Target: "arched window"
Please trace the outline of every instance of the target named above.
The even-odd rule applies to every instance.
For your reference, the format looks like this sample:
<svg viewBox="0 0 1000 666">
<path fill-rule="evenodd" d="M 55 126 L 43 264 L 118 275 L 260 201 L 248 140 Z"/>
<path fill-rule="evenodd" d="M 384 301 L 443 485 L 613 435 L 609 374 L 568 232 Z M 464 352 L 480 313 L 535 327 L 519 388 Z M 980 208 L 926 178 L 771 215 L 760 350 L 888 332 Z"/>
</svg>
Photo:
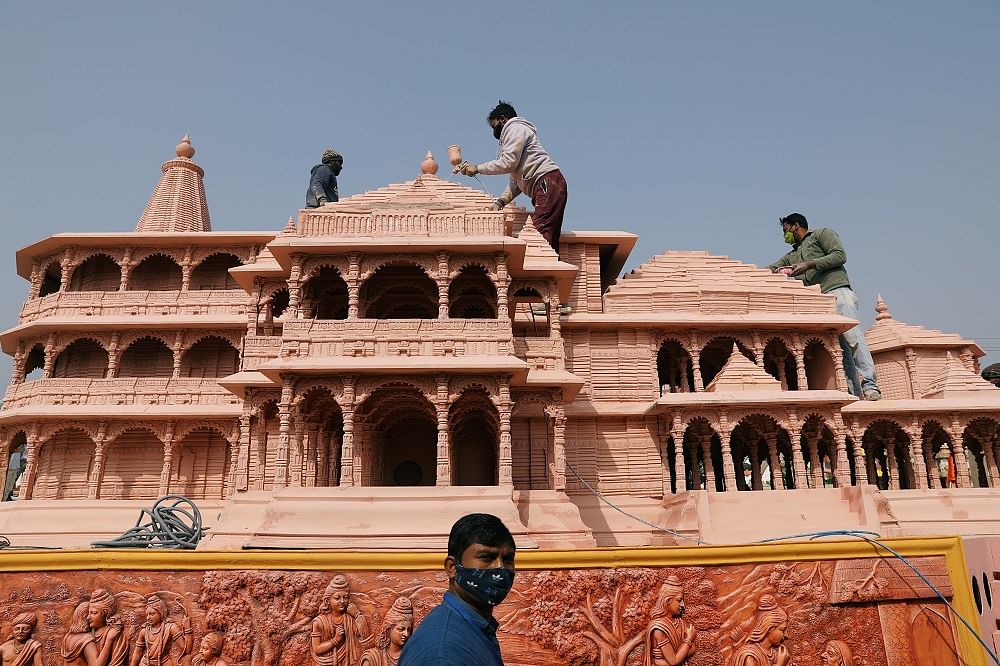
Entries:
<svg viewBox="0 0 1000 666">
<path fill-rule="evenodd" d="M 75 340 L 57 356 L 53 365 L 52 377 L 57 378 L 76 378 L 101 379 L 106 377 L 109 357 L 107 351 L 95 341 L 88 339 Z"/>
<path fill-rule="evenodd" d="M 181 364 L 181 376 L 191 378 L 212 378 L 223 377 L 236 373 L 239 367 L 239 353 L 227 339 L 213 336 L 201 340 L 195 344 L 184 353 Z"/>
<path fill-rule="evenodd" d="M 128 287 L 129 291 L 179 291 L 182 286 L 183 279 L 181 267 L 171 258 L 163 255 L 152 255 L 141 262 L 135 267 L 129 277 Z"/>
<path fill-rule="evenodd" d="M 89 435 L 79 429 L 70 429 L 54 435 L 40 446 L 36 480 L 32 492 L 32 499 L 78 499 L 87 497 L 89 481 L 95 453 L 95 446 Z"/>
<path fill-rule="evenodd" d="M 68 291 L 118 291 L 121 283 L 121 268 L 109 255 L 98 254 L 88 258 L 75 269 L 70 279 Z"/>
<path fill-rule="evenodd" d="M 663 342 L 657 355 L 657 371 L 660 394 L 669 393 L 695 392 L 693 364 L 689 354 L 679 341 L 671 339 Z"/>
<path fill-rule="evenodd" d="M 784 390 L 798 390 L 796 360 L 783 341 L 775 338 L 768 341 L 764 351 L 764 370 L 780 381 Z"/>
<path fill-rule="evenodd" d="M 497 315 L 497 290 L 484 268 L 477 265 L 464 267 L 459 274 L 451 283 L 449 290 L 449 317 L 454 318 L 477 319 L 495 319 Z"/>
<path fill-rule="evenodd" d="M 308 318 L 323 320 L 342 320 L 348 317 L 348 288 L 339 271 L 334 266 L 324 266 L 307 281 L 303 288 L 303 301 L 301 306 Z"/>
<path fill-rule="evenodd" d="M 201 428 L 188 433 L 178 444 L 172 471 L 171 490 L 195 500 L 224 499 L 225 483 L 229 471 L 230 447 L 226 439 L 215 430 L 208 428 Z"/>
<path fill-rule="evenodd" d="M 202 290 L 223 290 L 240 289 L 239 285 L 231 275 L 228 269 L 243 265 L 240 259 L 234 255 L 226 253 L 213 254 L 204 260 L 192 271 L 188 288 L 193 291 Z"/>
<path fill-rule="evenodd" d="M 54 261 L 48 265 L 43 275 L 42 283 L 39 292 L 39 297 L 43 297 L 58 292 L 61 286 L 61 267 L 60 263 Z"/>
<path fill-rule="evenodd" d="M 173 372 L 173 354 L 163 341 L 156 338 L 147 337 L 136 341 L 129 346 L 122 355 L 119 367 L 119 376 L 144 378 L 159 377 L 171 377 Z"/>
<path fill-rule="evenodd" d="M 739 351 L 752 361 L 756 361 L 755 355 L 742 343 L 731 337 L 724 336 L 715 338 L 703 347 L 700 356 L 700 368 L 703 380 L 703 386 L 707 387 L 724 366 L 734 351 L 734 343 Z"/>
<path fill-rule="evenodd" d="M 438 287 L 420 267 L 409 265 L 389 265 L 379 269 L 365 281 L 360 291 L 361 318 L 378 319 L 436 319 L 439 313 L 438 300 Z"/>
<path fill-rule="evenodd" d="M 44 348 L 40 344 L 36 344 L 28 354 L 25 360 L 24 373 L 24 381 L 32 381 L 42 378 L 45 362 Z"/>
<path fill-rule="evenodd" d="M 836 373 L 836 368 L 832 357 L 824 345 L 819 340 L 811 340 L 805 349 L 804 362 L 809 390 L 837 390 Z"/>
</svg>

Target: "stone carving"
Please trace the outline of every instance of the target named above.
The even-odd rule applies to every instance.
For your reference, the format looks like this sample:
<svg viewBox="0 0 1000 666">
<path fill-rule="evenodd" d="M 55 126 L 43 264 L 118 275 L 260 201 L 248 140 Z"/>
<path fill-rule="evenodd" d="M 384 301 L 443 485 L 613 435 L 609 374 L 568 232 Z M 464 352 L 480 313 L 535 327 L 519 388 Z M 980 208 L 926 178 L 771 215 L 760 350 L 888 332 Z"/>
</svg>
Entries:
<svg viewBox="0 0 1000 666">
<path fill-rule="evenodd" d="M 23 612 L 14 617 L 11 623 L 11 638 L 0 645 L 0 664 L 18 666 L 42 666 L 42 644 L 32 637 L 38 621 L 35 612 Z"/>
<path fill-rule="evenodd" d="M 93 666 L 98 664 L 99 653 L 89 620 L 89 602 L 83 601 L 77 605 L 72 615 L 68 629 L 62 640 L 60 653 L 66 664 L 77 666 Z"/>
<path fill-rule="evenodd" d="M 224 642 L 224 636 L 217 632 L 210 632 L 203 637 L 200 643 L 199 649 L 193 658 L 191 663 L 195 666 L 230 666 L 229 662 L 222 658 Z"/>
<path fill-rule="evenodd" d="M 820 662 L 822 666 L 860 666 L 862 663 L 861 658 L 853 656 L 852 652 L 847 643 L 841 640 L 832 640 L 827 642 L 824 650 L 820 656 Z"/>
<path fill-rule="evenodd" d="M 645 635 L 645 666 L 678 666 L 687 662 L 690 656 L 694 655 L 697 632 L 694 626 L 683 619 L 686 609 L 684 602 L 684 594 L 680 579 L 671 575 L 662 585 L 652 612 L 650 623 Z"/>
<path fill-rule="evenodd" d="M 398 597 L 386 614 L 380 628 L 375 637 L 375 647 L 365 651 L 360 660 L 360 666 L 395 666 L 403 647 L 413 630 L 413 613 L 412 604 L 407 597 Z"/>
<path fill-rule="evenodd" d="M 117 602 L 115 596 L 107 589 L 99 588 L 91 594 L 88 611 L 88 621 L 93 634 L 98 654 L 97 658 L 94 662 L 95 666 L 123 666 L 127 663 L 129 642 L 124 621 L 118 614 Z"/>
<path fill-rule="evenodd" d="M 185 615 L 181 626 L 170 620 L 167 606 L 161 598 L 154 594 L 146 598 L 146 623 L 139 629 L 134 645 L 129 666 L 177 666 L 178 662 L 170 655 L 175 644 L 179 644 L 181 659 L 192 651 L 193 639 L 190 618 Z"/>
<path fill-rule="evenodd" d="M 311 650 L 315 663 L 319 666 L 352 666 L 357 663 L 363 651 L 371 645 L 372 637 L 367 620 L 351 602 L 350 584 L 345 575 L 336 575 L 324 592 L 324 603 L 319 614 L 313 622 L 311 636 Z"/>
<path fill-rule="evenodd" d="M 791 656 L 784 644 L 788 627 L 788 615 L 777 603 L 772 595 L 763 595 L 758 603 L 756 618 L 749 633 L 745 639 L 744 645 L 735 652 L 732 662 L 733 666 L 784 666 L 789 663 Z"/>
</svg>

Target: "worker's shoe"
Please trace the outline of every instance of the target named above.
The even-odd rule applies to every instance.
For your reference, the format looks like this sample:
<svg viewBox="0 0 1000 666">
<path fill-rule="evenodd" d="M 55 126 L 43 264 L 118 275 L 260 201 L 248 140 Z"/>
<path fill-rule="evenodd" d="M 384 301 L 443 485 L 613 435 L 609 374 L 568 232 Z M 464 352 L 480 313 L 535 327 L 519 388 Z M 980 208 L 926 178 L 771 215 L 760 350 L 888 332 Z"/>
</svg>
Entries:
<svg viewBox="0 0 1000 666">
<path fill-rule="evenodd" d="M 568 304 L 560 304 L 559 309 L 561 315 L 569 315 L 571 312 L 571 306 Z"/>
<path fill-rule="evenodd" d="M 875 389 L 864 392 L 864 399 L 868 401 L 879 401 L 882 397 L 881 393 L 878 389 Z"/>
</svg>

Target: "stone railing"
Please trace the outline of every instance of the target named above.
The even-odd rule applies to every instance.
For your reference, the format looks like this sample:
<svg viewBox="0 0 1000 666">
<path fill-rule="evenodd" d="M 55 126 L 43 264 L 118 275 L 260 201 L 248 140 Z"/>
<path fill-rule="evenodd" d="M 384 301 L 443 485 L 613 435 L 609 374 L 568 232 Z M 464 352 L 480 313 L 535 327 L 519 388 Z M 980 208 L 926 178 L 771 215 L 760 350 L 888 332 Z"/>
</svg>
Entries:
<svg viewBox="0 0 1000 666">
<path fill-rule="evenodd" d="M 163 378 L 118 378 L 114 379 L 41 379 L 9 386 L 5 394 L 2 407 L 3 411 L 38 405 L 168 405 L 200 404 L 205 405 L 227 405 L 240 403 L 239 398 L 220 386 L 217 379 Z"/>
<path fill-rule="evenodd" d="M 282 336 L 247 336 L 244 341 L 243 358 L 243 364 L 242 369 L 246 371 L 258 369 L 260 365 L 270 359 L 278 358 L 282 347 Z"/>
<path fill-rule="evenodd" d="M 157 315 L 245 315 L 252 306 L 250 297 L 241 290 L 203 290 L 199 291 L 121 291 L 99 292 L 60 292 L 24 302 L 19 321 L 25 323 L 48 317 L 130 316 Z"/>
<path fill-rule="evenodd" d="M 483 319 L 443 319 L 439 320 L 341 320 L 334 321 L 298 320 L 286 321 L 283 326 L 282 356 L 427 356 L 508 355 L 514 353 L 510 321 Z"/>
<path fill-rule="evenodd" d="M 375 237 L 400 236 L 503 236 L 505 232 L 505 218 L 503 212 L 478 212 L 435 214 L 422 210 L 381 210 L 370 214 L 312 211 L 300 213 L 298 235 L 303 236 L 371 236 Z"/>
<path fill-rule="evenodd" d="M 514 352 L 518 357 L 527 362 L 530 369 L 537 370 L 565 370 L 565 351 L 562 339 L 515 337 L 514 342 Z"/>
</svg>

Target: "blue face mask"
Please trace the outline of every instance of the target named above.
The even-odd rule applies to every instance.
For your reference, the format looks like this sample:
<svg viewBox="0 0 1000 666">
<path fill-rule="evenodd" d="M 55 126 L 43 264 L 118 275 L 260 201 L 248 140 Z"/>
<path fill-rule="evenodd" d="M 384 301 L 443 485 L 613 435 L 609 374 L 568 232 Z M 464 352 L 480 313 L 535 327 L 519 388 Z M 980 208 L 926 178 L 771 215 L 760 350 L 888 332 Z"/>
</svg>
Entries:
<svg viewBox="0 0 1000 666">
<path fill-rule="evenodd" d="M 506 568 L 491 568 L 487 569 L 467 568 L 456 562 L 456 572 L 454 580 L 458 586 L 482 604 L 493 607 L 501 603 L 509 592 L 513 584 L 514 572 Z"/>
</svg>

